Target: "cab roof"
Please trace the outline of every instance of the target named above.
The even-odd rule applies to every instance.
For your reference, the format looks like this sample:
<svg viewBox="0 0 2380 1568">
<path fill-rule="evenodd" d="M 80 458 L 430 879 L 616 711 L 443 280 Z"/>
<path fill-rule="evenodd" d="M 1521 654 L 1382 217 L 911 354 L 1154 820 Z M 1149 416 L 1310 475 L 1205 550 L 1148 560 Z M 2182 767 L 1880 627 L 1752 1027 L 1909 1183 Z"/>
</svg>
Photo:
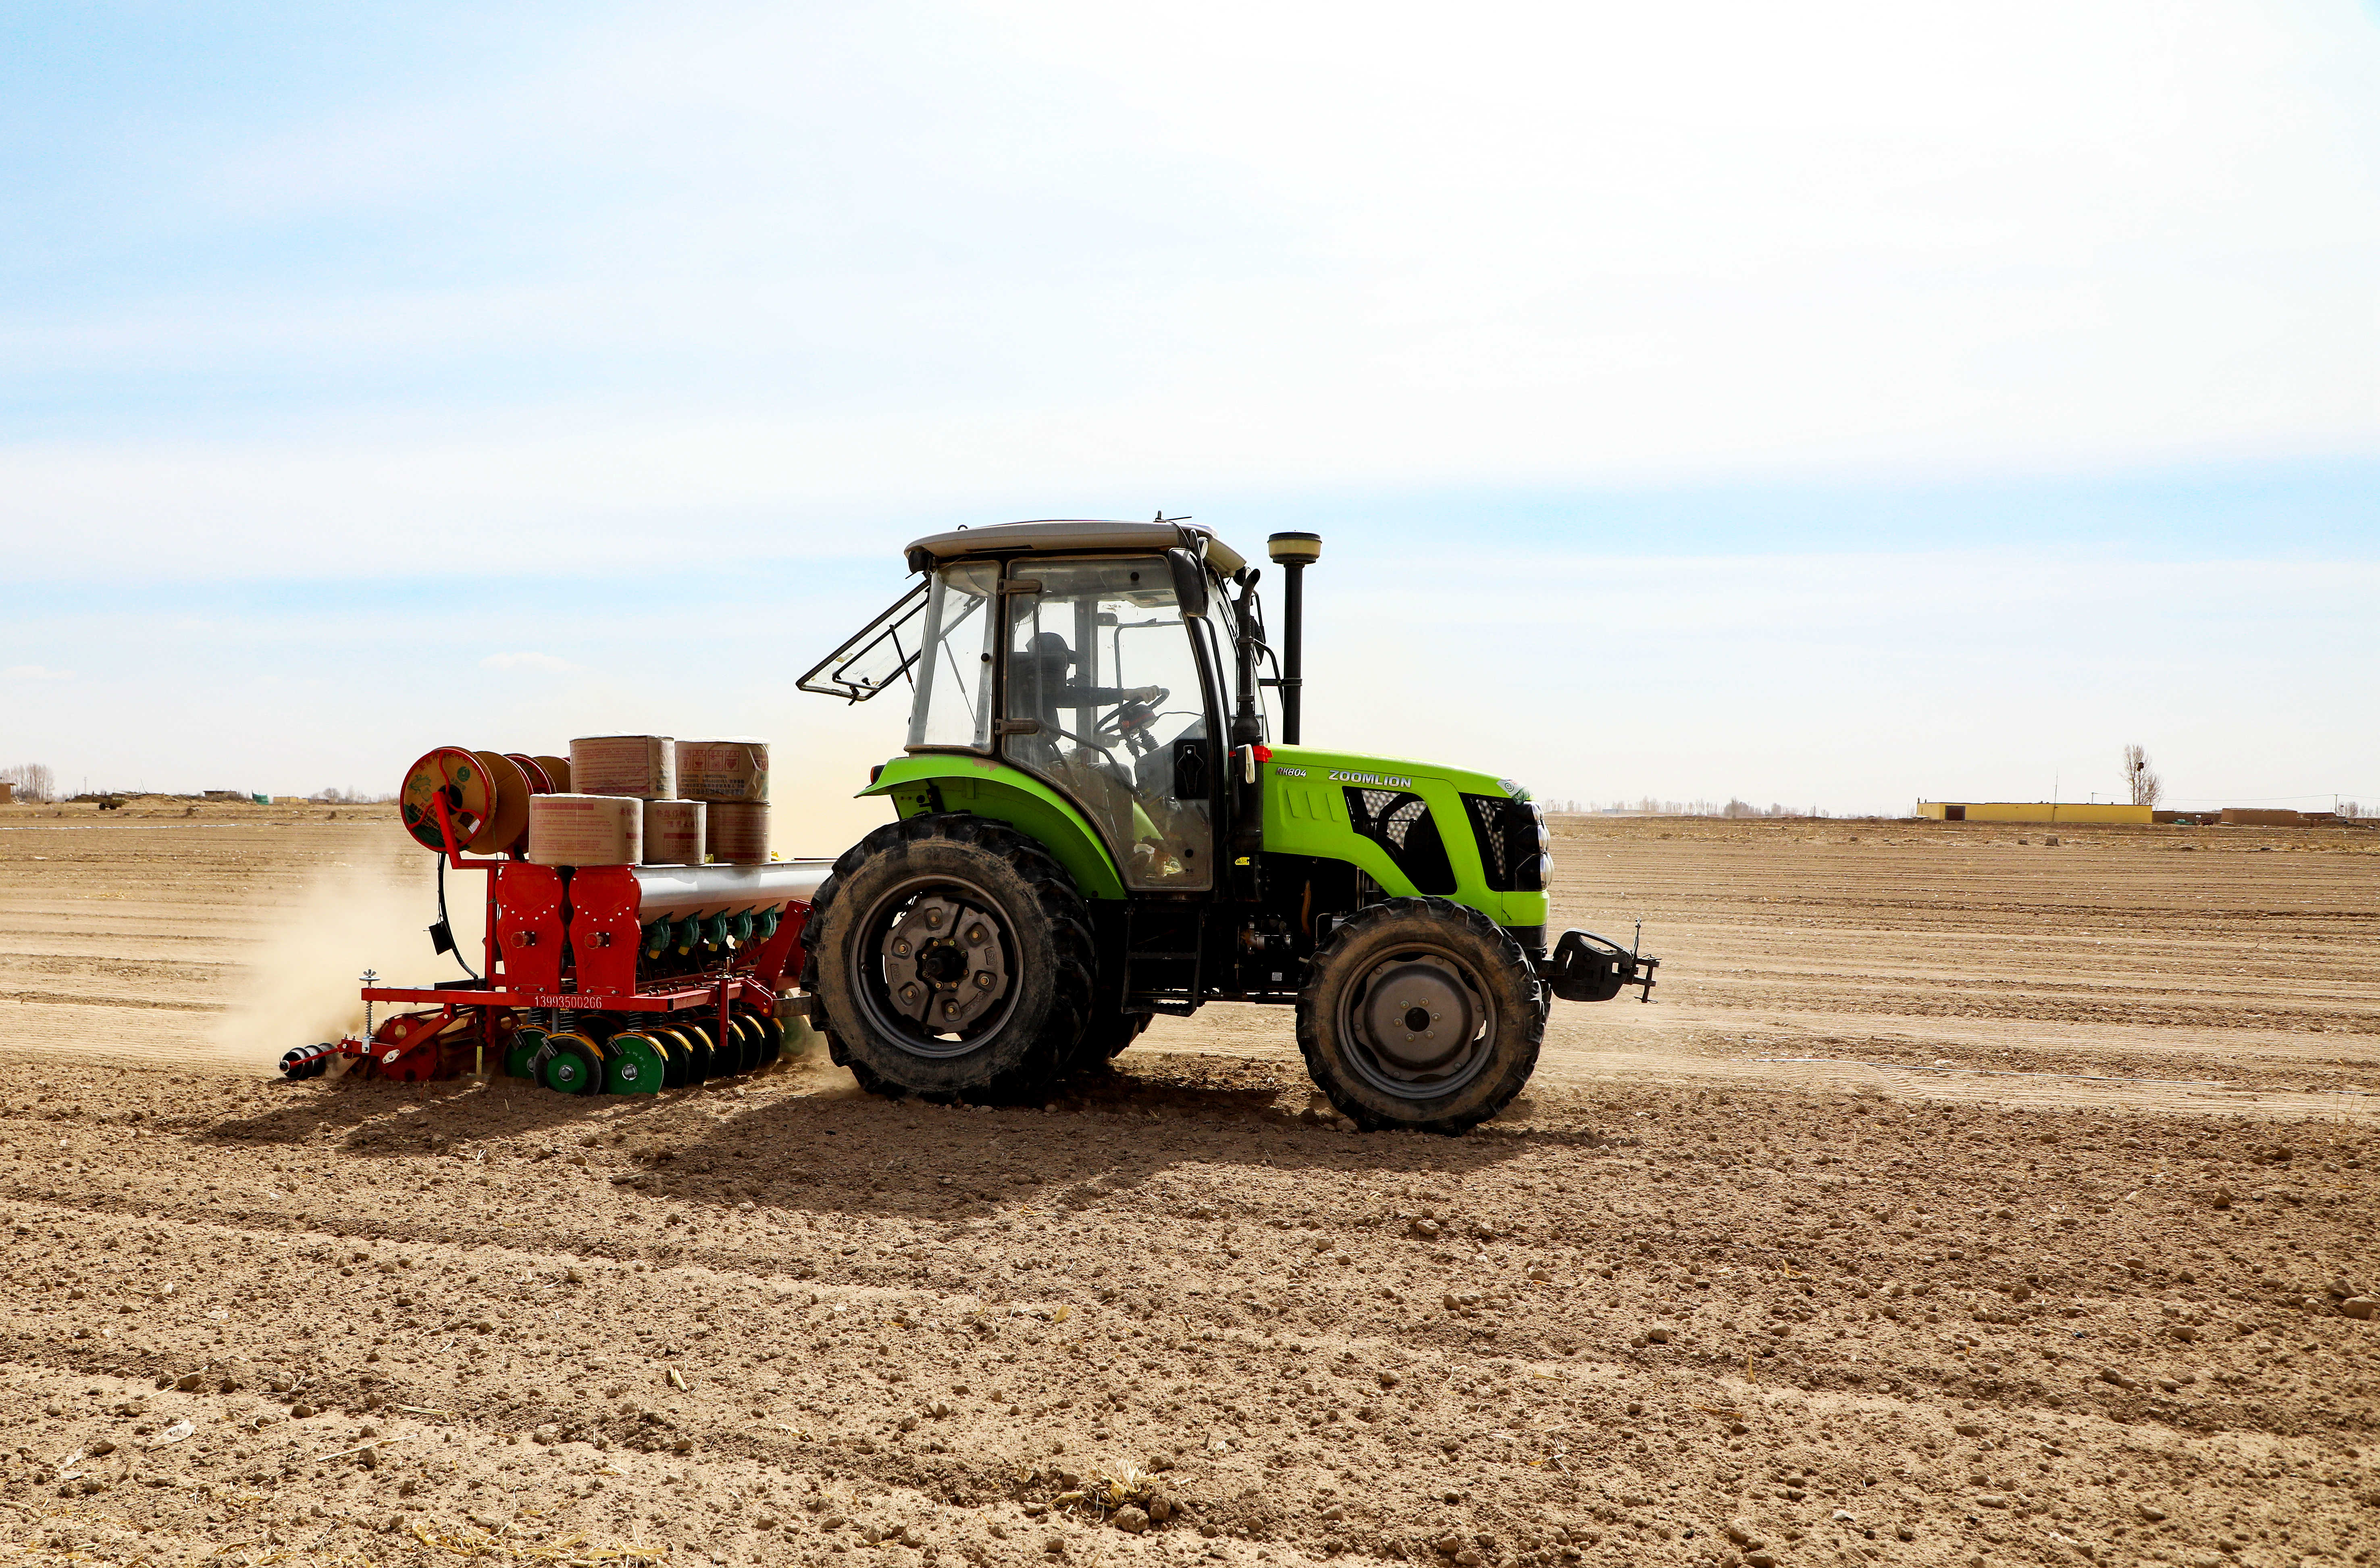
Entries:
<svg viewBox="0 0 2380 1568">
<path fill-rule="evenodd" d="M 1198 551 L 1203 540 L 1205 559 L 1227 578 L 1245 565 L 1245 558 L 1206 529 L 1184 522 L 1129 522 L 1097 520 L 1035 520 L 956 529 L 923 537 L 907 545 L 905 555 L 912 571 L 924 571 L 941 562 L 961 558 L 1040 553 L 1156 553 L 1177 547 Z"/>
</svg>

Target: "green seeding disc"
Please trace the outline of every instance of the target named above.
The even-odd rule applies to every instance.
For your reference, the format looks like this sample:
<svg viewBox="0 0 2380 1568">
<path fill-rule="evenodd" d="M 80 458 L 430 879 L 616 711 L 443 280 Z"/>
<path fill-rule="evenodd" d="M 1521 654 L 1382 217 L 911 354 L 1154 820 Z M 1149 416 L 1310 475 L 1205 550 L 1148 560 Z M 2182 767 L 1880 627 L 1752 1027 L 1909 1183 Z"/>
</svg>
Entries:
<svg viewBox="0 0 2380 1568">
<path fill-rule="evenodd" d="M 542 1027 L 524 1026 L 515 1035 L 504 1056 L 503 1070 L 506 1076 L 524 1078 L 531 1076 L 530 1061 L 546 1041 L 547 1032 Z"/>
<path fill-rule="evenodd" d="M 656 1094 L 663 1087 L 666 1066 L 663 1051 L 655 1041 L 640 1031 L 627 1031 L 613 1035 L 611 1041 L 611 1059 L 606 1067 L 605 1088 L 612 1094 Z"/>
<path fill-rule="evenodd" d="M 565 1094 L 587 1094 L 601 1092 L 603 1078 L 603 1055 L 591 1040 L 577 1033 L 567 1032 L 552 1037 L 551 1043 L 555 1049 L 543 1068 L 543 1082 L 547 1088 Z"/>
</svg>

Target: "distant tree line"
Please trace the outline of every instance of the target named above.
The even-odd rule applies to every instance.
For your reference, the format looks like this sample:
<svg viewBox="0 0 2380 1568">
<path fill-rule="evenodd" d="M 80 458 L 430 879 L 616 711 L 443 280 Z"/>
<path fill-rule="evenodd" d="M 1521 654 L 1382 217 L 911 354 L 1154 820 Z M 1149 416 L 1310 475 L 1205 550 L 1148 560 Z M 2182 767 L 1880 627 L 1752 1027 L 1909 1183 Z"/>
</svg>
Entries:
<svg viewBox="0 0 2380 1568">
<path fill-rule="evenodd" d="M 13 785 L 16 800 L 48 803 L 61 799 L 52 769 L 42 763 L 26 763 L 0 769 L 0 781 Z M 309 797 L 312 802 L 337 805 L 363 805 L 386 803 L 395 799 L 395 795 L 329 787 Z M 145 790 L 115 790 L 76 796 L 77 800 L 111 798 L 152 793 Z M 197 792 L 170 797 L 197 799 L 201 797 Z M 245 796 L 248 792 L 226 792 Z"/>
<path fill-rule="evenodd" d="M 20 800 L 47 802 L 55 798 L 55 786 L 52 771 L 46 764 L 24 763 L 0 770 L 0 781 L 13 784 L 15 797 Z"/>
<path fill-rule="evenodd" d="M 1761 808 L 1735 796 L 1722 803 L 1706 799 L 1673 800 L 1648 796 L 1613 801 L 1607 805 L 1575 799 L 1541 801 L 1548 811 L 1559 814 L 1609 814 L 1744 819 L 1815 819 L 1833 815 L 1820 807 L 1801 807 L 1774 803 Z"/>
</svg>

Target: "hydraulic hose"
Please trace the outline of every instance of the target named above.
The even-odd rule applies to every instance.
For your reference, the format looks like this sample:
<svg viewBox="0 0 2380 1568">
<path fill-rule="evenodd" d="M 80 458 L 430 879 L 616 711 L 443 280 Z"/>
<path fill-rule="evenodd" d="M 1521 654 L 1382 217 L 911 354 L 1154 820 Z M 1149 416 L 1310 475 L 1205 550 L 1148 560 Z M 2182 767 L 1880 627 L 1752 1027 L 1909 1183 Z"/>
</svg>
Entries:
<svg viewBox="0 0 2380 1568">
<path fill-rule="evenodd" d="M 443 882 L 443 874 L 446 868 L 446 857 L 443 854 L 437 858 L 436 887 L 439 923 L 432 930 L 433 942 L 454 955 L 458 965 L 474 982 L 484 983 L 484 979 L 463 957 L 458 944 L 453 939 Z"/>
</svg>

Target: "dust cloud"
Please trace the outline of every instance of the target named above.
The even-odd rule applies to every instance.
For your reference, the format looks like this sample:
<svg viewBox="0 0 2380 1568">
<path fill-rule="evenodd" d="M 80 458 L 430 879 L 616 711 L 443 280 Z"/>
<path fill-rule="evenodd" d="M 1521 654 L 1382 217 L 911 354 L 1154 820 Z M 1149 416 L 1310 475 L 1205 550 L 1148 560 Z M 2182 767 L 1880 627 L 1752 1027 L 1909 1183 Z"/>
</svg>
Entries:
<svg viewBox="0 0 2380 1568">
<path fill-rule="evenodd" d="M 333 1039 L 366 1024 L 358 978 L 370 968 L 386 984 L 422 986 L 464 976 L 453 957 L 434 954 L 426 930 L 437 915 L 434 868 L 425 862 L 417 870 L 346 870 L 310 881 L 294 902 L 276 912 L 244 963 L 212 1043 L 214 1050 L 245 1063 L 272 1064 L 292 1047 Z M 482 877 L 449 872 L 448 910 L 456 943 L 474 971 L 480 971 L 485 910 Z M 375 1021 L 392 1009 L 377 1008 Z"/>
</svg>

